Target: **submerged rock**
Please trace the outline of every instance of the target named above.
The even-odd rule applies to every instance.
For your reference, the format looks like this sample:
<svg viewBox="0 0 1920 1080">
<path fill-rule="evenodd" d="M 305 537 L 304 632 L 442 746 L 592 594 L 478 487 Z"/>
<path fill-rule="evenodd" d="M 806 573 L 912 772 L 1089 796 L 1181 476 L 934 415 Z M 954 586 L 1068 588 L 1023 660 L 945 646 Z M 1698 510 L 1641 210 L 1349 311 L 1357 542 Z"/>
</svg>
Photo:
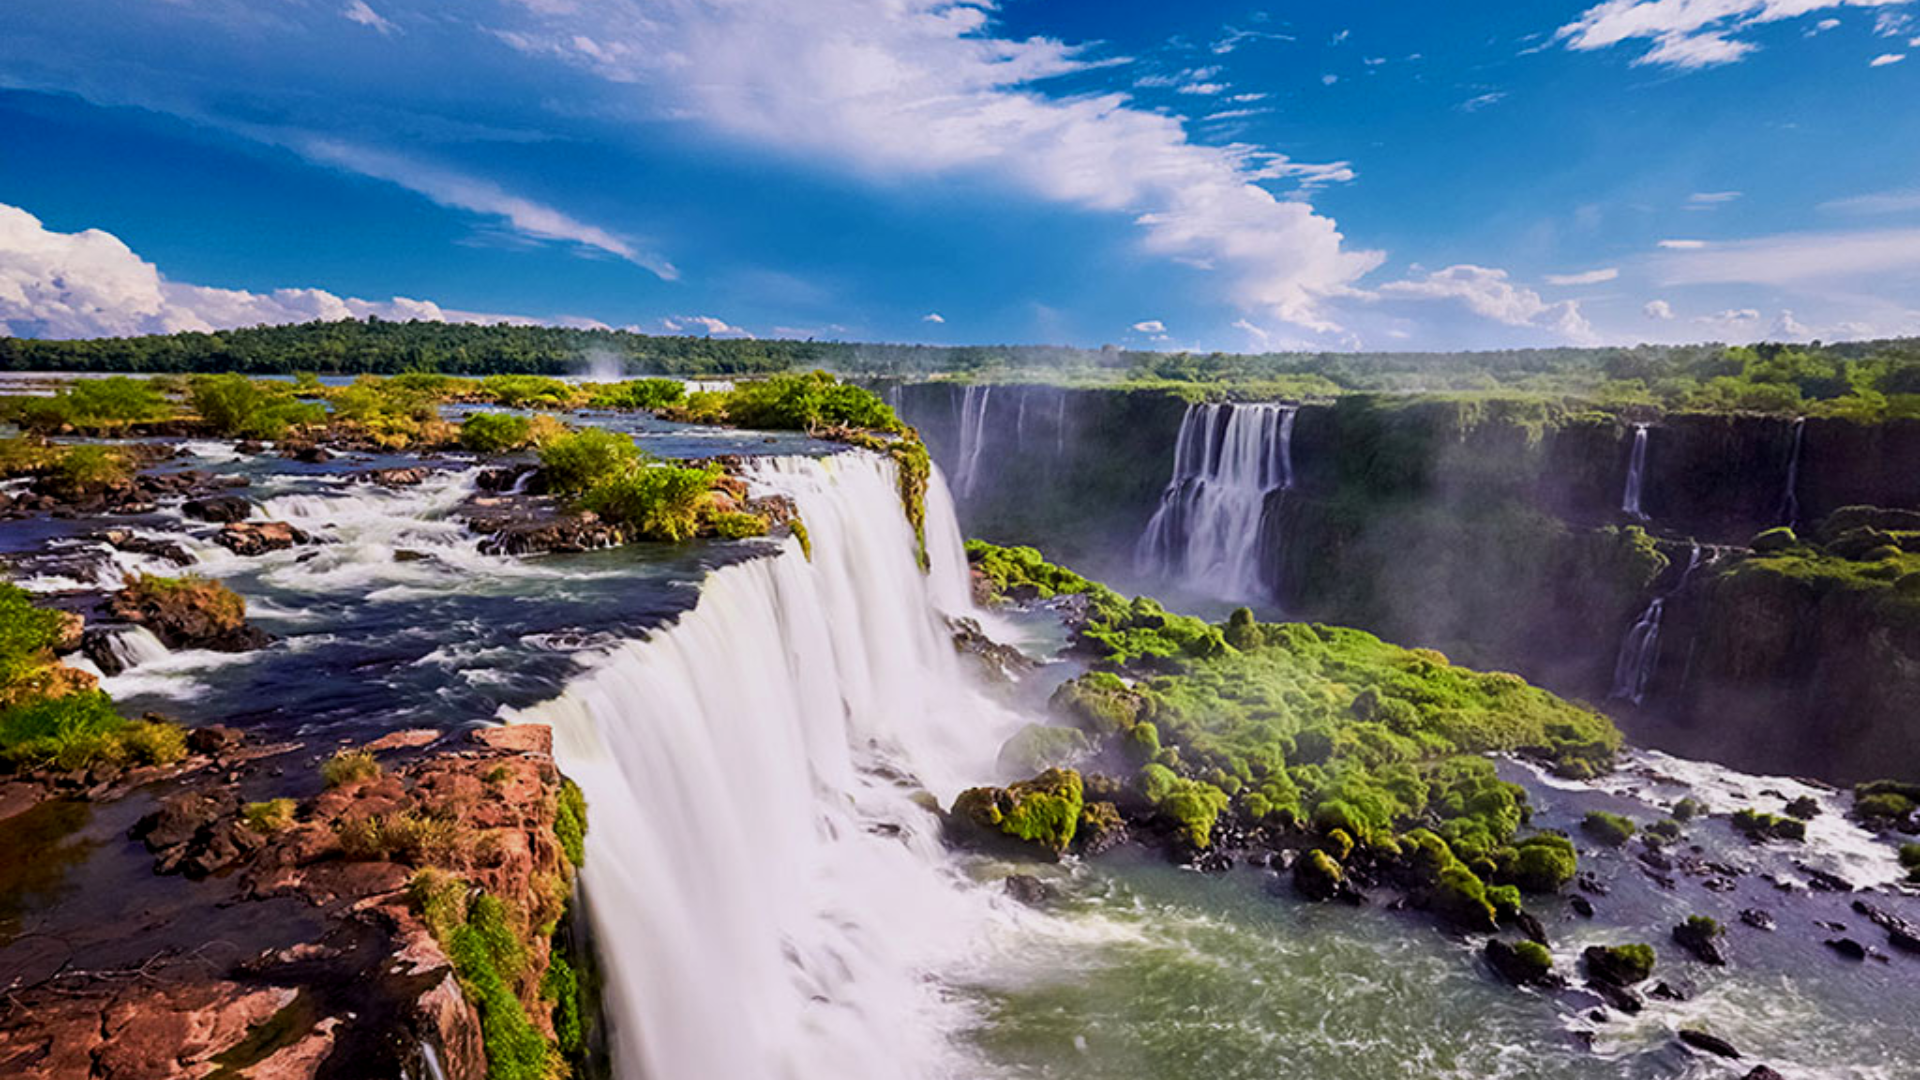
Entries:
<svg viewBox="0 0 1920 1080">
<path fill-rule="evenodd" d="M 250 501 L 240 496 L 215 496 L 189 500 L 182 505 L 182 511 L 188 518 L 215 523 L 233 523 L 243 521 L 251 515 L 253 507 Z"/>
<path fill-rule="evenodd" d="M 1030 906 L 1041 906 L 1054 898 L 1055 894 L 1053 889 L 1032 875 L 1020 874 L 1008 875 L 1004 882 L 1005 891 L 1011 898 Z"/>
<path fill-rule="evenodd" d="M 1737 1059 L 1742 1056 L 1727 1040 L 1698 1029 L 1688 1028 L 1681 1028 L 1678 1033 L 1679 1039 L 1687 1045 L 1724 1058 Z"/>
</svg>

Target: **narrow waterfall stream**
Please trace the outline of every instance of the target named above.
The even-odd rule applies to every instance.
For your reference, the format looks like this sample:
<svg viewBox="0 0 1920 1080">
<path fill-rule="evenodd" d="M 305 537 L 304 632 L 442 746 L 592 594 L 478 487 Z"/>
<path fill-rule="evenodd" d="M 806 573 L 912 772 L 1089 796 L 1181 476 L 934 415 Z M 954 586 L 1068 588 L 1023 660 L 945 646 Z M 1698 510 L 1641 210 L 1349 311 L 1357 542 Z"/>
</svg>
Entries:
<svg viewBox="0 0 1920 1080">
<path fill-rule="evenodd" d="M 1792 526 L 1797 523 L 1800 513 L 1798 494 L 1800 467 L 1806 421 L 1806 417 L 1796 417 L 1792 423 L 1792 439 L 1782 500 L 1777 516 L 1780 525 Z"/>
<path fill-rule="evenodd" d="M 554 725 L 559 762 L 583 787 L 596 819 L 583 881 L 605 966 L 614 1058 L 620 1077 L 890 1078 L 955 1075 L 951 1033 L 964 1019 L 927 976 L 958 961 L 994 908 L 991 890 L 966 884 L 922 802 L 928 792 L 943 801 L 992 772 L 994 755 L 1016 720 L 975 692 L 939 616 L 967 605 L 965 562 L 950 502 L 937 476 L 928 497 L 929 574 L 917 566 L 891 463 L 862 453 L 824 460 L 776 459 L 757 466 L 757 483 L 794 499 L 811 535 L 811 560 L 790 540 L 778 555 L 723 568 L 709 577 L 697 606 L 667 629 L 612 649 L 555 700 L 510 716 Z"/>
<path fill-rule="evenodd" d="M 1683 588 L 1701 562 L 1702 550 L 1697 542 L 1691 549 L 1688 563 L 1675 587 L 1653 599 L 1625 635 L 1617 656 L 1610 698 L 1626 700 L 1637 706 L 1644 704 L 1658 663 L 1661 627 L 1666 602 Z"/>
<path fill-rule="evenodd" d="M 1176 583 L 1195 592 L 1221 600 L 1245 601 L 1261 597 L 1259 524 L 1267 495 L 1293 487 L 1291 439 L 1298 408 L 1284 404 L 1208 404 L 1190 406 L 1179 431 L 1172 477 L 1137 547 L 1135 568 L 1144 576 Z"/>
<path fill-rule="evenodd" d="M 959 448 L 954 488 L 963 499 L 972 493 L 977 482 L 981 456 L 986 442 L 987 411 L 993 387 L 989 384 L 971 384 L 966 387 L 962 396 L 959 424 Z"/>
<path fill-rule="evenodd" d="M 1642 508 L 1642 500 L 1649 433 L 1649 425 L 1645 423 L 1635 424 L 1635 432 L 1621 506 L 1622 511 L 1631 517 L 1643 520 L 1648 517 Z"/>
</svg>

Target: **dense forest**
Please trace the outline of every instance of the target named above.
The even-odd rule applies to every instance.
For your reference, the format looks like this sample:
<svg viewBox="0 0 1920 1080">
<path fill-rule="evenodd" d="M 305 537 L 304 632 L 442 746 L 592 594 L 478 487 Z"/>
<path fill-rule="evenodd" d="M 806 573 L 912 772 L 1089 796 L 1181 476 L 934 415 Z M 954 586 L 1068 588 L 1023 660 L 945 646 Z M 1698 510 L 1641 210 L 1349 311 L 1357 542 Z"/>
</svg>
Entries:
<svg viewBox="0 0 1920 1080">
<path fill-rule="evenodd" d="M 1920 339 L 1798 345 L 1698 345 L 1523 349 L 1456 353 L 1404 352 L 1170 353 L 1047 346 L 950 346 L 652 336 L 625 331 L 367 319 L 160 336 L 60 341 L 0 337 L 0 370 L 156 373 L 343 374 L 431 371 L 454 374 L 734 376 L 820 368 L 870 378 L 946 375 L 960 378 L 1173 387 L 1265 397 L 1311 398 L 1358 392 L 1435 393 L 1514 392 L 1561 395 L 1605 406 L 1777 412 L 1839 412 L 1863 417 L 1920 416 Z"/>
</svg>

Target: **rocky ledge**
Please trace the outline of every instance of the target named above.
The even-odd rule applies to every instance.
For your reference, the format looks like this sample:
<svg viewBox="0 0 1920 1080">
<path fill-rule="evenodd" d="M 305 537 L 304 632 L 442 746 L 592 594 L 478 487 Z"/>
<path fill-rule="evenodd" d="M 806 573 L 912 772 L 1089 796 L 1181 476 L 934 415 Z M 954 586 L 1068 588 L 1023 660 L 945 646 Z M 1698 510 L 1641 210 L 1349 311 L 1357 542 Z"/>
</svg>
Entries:
<svg viewBox="0 0 1920 1080">
<path fill-rule="evenodd" d="M 8 978 L 0 1005 L 0 1075 L 24 1078 L 98 1078 L 442 1076 L 455 1080 L 555 1075 L 587 1050 L 581 984 L 567 958 L 573 876 L 583 856 L 584 803 L 553 764 L 547 728 L 484 728 L 463 739 L 433 731 L 401 733 L 320 760 L 298 745 L 248 747 L 235 732 L 222 732 L 212 758 L 94 812 L 96 819 L 135 818 L 126 834 L 143 846 L 80 844 L 90 854 L 69 888 L 137 873 L 148 862 L 138 897 L 105 895 L 50 907 L 31 933 L 16 935 L 0 924 L 0 969 Z M 44 803 L 0 822 L 3 831 L 64 804 Z M 66 837 L 54 837 L 53 852 L 73 847 Z"/>
</svg>

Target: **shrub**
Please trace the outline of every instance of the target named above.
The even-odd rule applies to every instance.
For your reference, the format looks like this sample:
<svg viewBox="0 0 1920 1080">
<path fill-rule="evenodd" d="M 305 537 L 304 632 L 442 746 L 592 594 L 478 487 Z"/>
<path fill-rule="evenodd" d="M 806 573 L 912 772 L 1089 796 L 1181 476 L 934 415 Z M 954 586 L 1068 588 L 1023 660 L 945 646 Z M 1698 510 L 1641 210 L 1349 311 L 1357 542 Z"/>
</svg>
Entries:
<svg viewBox="0 0 1920 1080">
<path fill-rule="evenodd" d="M 1665 842 L 1675 842 L 1682 836 L 1682 827 L 1679 822 L 1672 819 L 1663 819 L 1647 826 L 1644 831 L 1648 835 Z"/>
<path fill-rule="evenodd" d="M 1625 844 L 1635 834 L 1636 828 L 1632 821 L 1624 817 L 1602 811 L 1590 811 L 1582 822 L 1582 830 L 1595 840 L 1605 845 L 1618 847 Z"/>
<path fill-rule="evenodd" d="M 163 418 L 170 413 L 171 408 L 157 389 L 148 380 L 119 376 L 104 378 L 80 378 L 58 391 L 55 400 L 66 421 L 77 427 L 91 429 L 112 429 Z"/>
<path fill-rule="evenodd" d="M 686 398 L 685 385 L 674 379 L 650 378 L 590 386 L 588 407 L 598 409 L 623 409 L 656 410 L 681 404 Z"/>
<path fill-rule="evenodd" d="M 50 766 L 61 771 L 78 771 L 95 765 L 168 764 L 185 755 L 185 734 L 174 725 L 151 721 L 129 722 L 117 714 L 107 694 L 94 690 L 53 698 L 40 698 L 0 712 L 0 764 L 17 770 Z"/>
<path fill-rule="evenodd" d="M 761 380 L 743 383 L 725 395 L 721 407 L 728 422 L 750 428 L 811 431 L 827 428 L 847 428 L 904 433 L 905 428 L 891 408 L 868 390 L 841 383 L 825 371 L 806 373 L 783 373 Z"/>
<path fill-rule="evenodd" d="M 555 378 L 529 375 L 491 375 L 481 380 L 478 391 L 500 405 L 512 408 L 531 408 L 564 409 L 576 408 L 587 400 L 587 393 L 582 389 Z"/>
<path fill-rule="evenodd" d="M 460 430 L 460 442 L 463 449 L 482 454 L 495 454 L 508 452 L 526 447 L 530 442 L 532 424 L 528 417 L 501 413 L 480 412 L 469 415 L 462 424 Z"/>
<path fill-rule="evenodd" d="M 1683 798 L 1674 804 L 1671 811 L 1673 819 L 1682 823 L 1687 822 L 1707 812 L 1707 806 L 1700 801 L 1689 796 Z"/>
<path fill-rule="evenodd" d="M 1735 813 L 1731 819 L 1734 827 L 1751 841 L 1758 842 L 1773 840 L 1802 841 L 1805 837 L 1805 822 L 1793 818 L 1783 817 L 1746 808 Z"/>
<path fill-rule="evenodd" d="M 321 776 L 327 787 L 332 788 L 377 779 L 383 775 L 383 769 L 372 753 L 366 750 L 342 751 L 337 752 L 321 766 Z"/>
<path fill-rule="evenodd" d="M 1905 795 L 1890 790 L 1857 798 L 1854 804 L 1854 813 L 1861 818 L 1872 820 L 1901 819 L 1905 817 L 1915 809 L 1915 803 Z"/>
<path fill-rule="evenodd" d="M 714 534 L 720 538 L 737 540 L 765 536 L 769 530 L 768 519 L 755 514 L 742 511 L 725 511 L 708 515 L 707 524 Z"/>
<path fill-rule="evenodd" d="M 76 494 L 126 483 L 133 474 L 127 457 L 117 450 L 97 445 L 77 445 L 65 449 L 51 467 L 50 476 L 55 486 L 61 491 Z"/>
<path fill-rule="evenodd" d="M 243 807 L 242 816 L 248 827 L 258 833 L 271 834 L 289 827 L 294 821 L 297 804 L 291 798 L 278 798 L 272 800 L 248 803 Z"/>
<path fill-rule="evenodd" d="M 52 661 L 52 649 L 58 643 L 64 620 L 58 612 L 33 605 L 31 594 L 10 583 L 0 582 L 0 691 L 7 689 Z"/>
<path fill-rule="evenodd" d="M 601 484 L 627 476 L 640 466 L 643 456 L 631 437 L 597 428 L 587 428 L 553 440 L 539 450 L 543 479 L 548 490 L 561 494 L 580 494 Z"/>
<path fill-rule="evenodd" d="M 580 500 L 583 507 L 628 530 L 634 538 L 679 542 L 697 536 L 713 480 L 719 476 L 718 466 L 694 467 L 661 464 L 642 467 L 625 475 L 603 479 L 593 485 Z"/>
<path fill-rule="evenodd" d="M 297 390 L 285 384 L 256 382 L 238 374 L 196 375 L 188 383 L 188 403 L 212 434 L 237 438 L 282 439 L 292 427 L 316 425 L 325 421 L 325 408 L 316 403 L 298 401 Z"/>
<path fill-rule="evenodd" d="M 187 750 L 187 732 L 175 724 L 146 720 L 130 721 L 120 734 L 120 740 L 130 760 L 137 764 L 152 765 L 170 764 L 185 757 Z"/>
<path fill-rule="evenodd" d="M 336 823 L 335 830 L 345 856 L 355 861 L 392 861 L 416 864 L 446 864 L 459 855 L 461 836 L 457 822 L 410 808 L 394 814 L 377 814 Z"/>
</svg>

